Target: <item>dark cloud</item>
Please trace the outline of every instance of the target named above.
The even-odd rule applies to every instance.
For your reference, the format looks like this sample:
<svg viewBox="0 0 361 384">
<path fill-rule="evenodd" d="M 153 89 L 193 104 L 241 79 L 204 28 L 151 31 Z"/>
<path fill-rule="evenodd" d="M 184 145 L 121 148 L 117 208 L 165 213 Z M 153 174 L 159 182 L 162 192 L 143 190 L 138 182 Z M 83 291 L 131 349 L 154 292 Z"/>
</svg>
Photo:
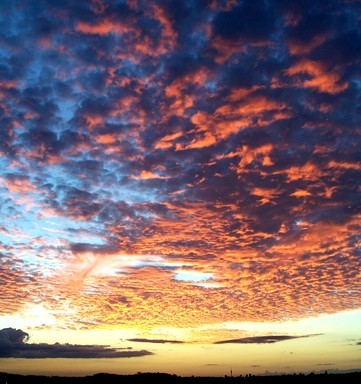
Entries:
<svg viewBox="0 0 361 384">
<path fill-rule="evenodd" d="M 171 344 L 181 344 L 185 342 L 181 341 L 175 340 L 159 339 L 155 339 L 139 338 L 131 338 L 133 339 L 128 339 L 128 341 L 135 342 L 149 343 L 164 344 L 168 343 Z"/>
<path fill-rule="evenodd" d="M 25 133 L 21 136 L 21 140 L 23 144 L 31 148 L 35 149 L 37 155 L 41 155 L 47 153 L 58 153 L 62 145 L 57 139 L 57 135 L 53 132 L 49 130 L 45 129 L 34 128 L 29 130 L 29 132 Z"/>
<path fill-rule="evenodd" d="M 303 17 L 297 25 L 289 30 L 288 35 L 292 42 L 294 40 L 298 42 L 306 44 L 316 37 L 327 33 L 331 31 L 332 25 L 332 17 L 330 13 L 323 13 L 310 13 L 307 17 Z"/>
<path fill-rule="evenodd" d="M 0 339 L 1 343 L 10 343 L 8 344 L 15 343 L 24 343 L 28 341 L 29 339 L 29 335 L 25 332 L 20 329 L 9 328 L 5 328 L 1 330 L 0 331 Z"/>
<path fill-rule="evenodd" d="M 305 338 L 313 336 L 319 336 L 317 335 L 304 335 L 300 336 L 282 335 L 276 335 L 272 336 L 263 336 L 247 337 L 236 339 L 218 341 L 213 344 L 227 344 L 231 343 L 246 344 L 270 344 L 278 342 L 283 341 L 301 338 Z"/>
<path fill-rule="evenodd" d="M 236 6 L 229 11 L 217 13 L 213 21 L 213 34 L 229 40 L 236 40 L 240 39 L 249 42 L 263 42 L 268 39 L 273 32 L 275 32 L 277 18 L 273 7 L 267 2 L 262 0 L 255 2 L 245 2 L 240 5 Z"/>
<path fill-rule="evenodd" d="M 6 328 L 1 330 L 0 331 L 0 358 L 21 358 L 30 359 L 53 358 L 126 358 L 144 356 L 153 354 L 152 352 L 144 350 L 137 351 L 129 350 L 122 350 L 99 345 L 85 345 L 61 344 L 57 343 L 53 344 L 48 344 L 44 343 L 38 344 L 28 344 L 29 335 L 20 329 Z"/>
<path fill-rule="evenodd" d="M 360 52 L 361 48 L 361 34 L 359 30 L 353 30 L 329 39 L 319 46 L 313 50 L 310 56 L 312 59 L 325 61 L 329 66 L 333 66 L 340 65 L 345 66 L 350 64 L 354 64 L 356 65 L 360 62 L 361 56 Z"/>
<path fill-rule="evenodd" d="M 71 243 L 70 246 L 71 250 L 76 254 L 81 253 L 91 252 L 97 254 L 112 254 L 119 250 L 116 244 L 96 245 L 91 244 L 87 243 Z"/>
</svg>

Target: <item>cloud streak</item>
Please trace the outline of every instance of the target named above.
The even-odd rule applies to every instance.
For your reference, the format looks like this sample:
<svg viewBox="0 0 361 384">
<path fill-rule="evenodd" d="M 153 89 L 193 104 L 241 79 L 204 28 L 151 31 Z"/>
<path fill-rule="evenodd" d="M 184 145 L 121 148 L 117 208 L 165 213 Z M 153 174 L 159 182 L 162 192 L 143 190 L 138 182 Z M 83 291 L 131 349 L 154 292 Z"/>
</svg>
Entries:
<svg viewBox="0 0 361 384">
<path fill-rule="evenodd" d="M 262 336 L 246 337 L 235 339 L 226 340 L 218 341 L 214 342 L 214 344 L 228 344 L 232 343 L 232 344 L 236 343 L 237 344 L 271 344 L 279 342 L 284 341 L 302 338 L 307 338 L 313 336 L 319 336 L 317 335 L 303 335 L 299 336 L 285 335 L 273 335 L 269 336 Z"/>
<path fill-rule="evenodd" d="M 181 344 L 185 342 L 177 340 L 158 339 L 139 338 L 132 338 L 127 340 L 133 342 L 151 343 L 166 344 L 164 343 L 177 344 Z"/>
</svg>

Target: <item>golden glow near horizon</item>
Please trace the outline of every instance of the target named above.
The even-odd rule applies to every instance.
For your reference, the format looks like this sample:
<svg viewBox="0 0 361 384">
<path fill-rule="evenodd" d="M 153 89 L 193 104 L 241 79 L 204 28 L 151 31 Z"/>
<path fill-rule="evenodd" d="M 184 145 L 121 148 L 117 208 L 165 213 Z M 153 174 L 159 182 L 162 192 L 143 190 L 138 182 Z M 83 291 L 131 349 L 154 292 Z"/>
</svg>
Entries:
<svg viewBox="0 0 361 384">
<path fill-rule="evenodd" d="M 274 372 L 290 372 L 361 369 L 361 208 L 360 114 L 361 90 L 358 68 L 361 42 L 359 3 L 350 1 L 313 2 L 262 0 L 257 2 L 230 0 L 188 1 L 80 0 L 75 3 L 25 1 L 0 3 L 0 115 L 0 371 L 76 375 L 100 372 L 133 373 L 140 371 L 162 371 L 186 375 L 214 375 Z"/>
<path fill-rule="evenodd" d="M 80 376 L 102 372 L 122 374 L 133 374 L 139 372 L 166 372 L 181 375 L 222 376 L 232 370 L 234 375 L 274 373 L 316 372 L 359 369 L 361 350 L 353 343 L 361 338 L 361 310 L 355 310 L 290 321 L 262 322 L 225 322 L 197 327 L 178 328 L 174 327 L 160 327 L 144 330 L 137 328 L 122 329 L 70 330 L 66 328 L 55 330 L 41 324 L 41 318 L 26 330 L 31 334 L 29 343 L 44 343 L 52 345 L 62 340 L 71 340 L 72 344 L 79 345 L 105 345 L 121 349 L 131 348 L 152 350 L 154 355 L 128 359 L 76 359 L 76 365 L 72 364 L 69 359 L 52 359 L 46 366 L 41 359 L 0 359 L 0 368 L 4 366 L 9 372 L 20 373 L 71 375 Z M 23 313 L 20 317 L 0 317 L 0 326 L 4 327 L 9 321 L 17 327 L 23 328 L 28 315 Z M 257 339 L 267 335 L 276 336 L 287 334 L 296 338 L 267 344 Z M 254 343 L 213 344 L 219 340 L 232 340 L 246 337 L 254 339 Z M 181 344 L 171 342 L 183 340 Z"/>
</svg>

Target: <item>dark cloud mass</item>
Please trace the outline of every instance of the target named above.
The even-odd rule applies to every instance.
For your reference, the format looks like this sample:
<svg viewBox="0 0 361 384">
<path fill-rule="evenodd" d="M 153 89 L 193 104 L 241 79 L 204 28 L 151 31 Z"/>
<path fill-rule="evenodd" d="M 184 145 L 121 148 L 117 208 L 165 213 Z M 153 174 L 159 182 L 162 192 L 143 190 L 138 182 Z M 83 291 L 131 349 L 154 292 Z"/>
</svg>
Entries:
<svg viewBox="0 0 361 384">
<path fill-rule="evenodd" d="M 128 339 L 128 341 L 136 342 L 153 343 L 158 343 L 162 344 L 167 343 L 174 344 L 178 344 L 185 343 L 182 341 L 175 340 L 157 339 L 137 338 L 131 338 L 133 339 Z"/>
<path fill-rule="evenodd" d="M 25 332 L 20 329 L 7 328 L 3 328 L 5 329 L 0 330 L 0 341 L 2 344 L 6 344 L 6 343 L 10 344 L 15 343 L 24 343 L 29 340 L 29 335 Z"/>
<path fill-rule="evenodd" d="M 308 337 L 316 335 L 312 335 L 292 336 L 290 335 L 276 335 L 272 336 L 261 336 L 247 337 L 236 339 L 218 341 L 213 344 L 227 344 L 231 343 L 244 344 L 271 344 L 282 341 L 295 339 Z"/>
<path fill-rule="evenodd" d="M 0 3 L 0 278 L 1 290 L 0 315 L 12 315 L 36 304 L 44 306 L 59 323 L 72 307 L 72 316 L 67 316 L 67 326 L 76 328 L 86 320 L 87 327 L 128 325 L 181 326 L 209 324 L 220 321 L 257 321 L 291 319 L 360 308 L 361 155 L 360 2 L 343 0 L 171 1 L 96 0 L 88 1 L 24 1 Z M 30 356 L 56 350 L 63 355 L 77 350 L 80 355 L 126 353 L 101 347 L 95 351 L 88 347 L 32 345 L 20 342 L 14 353 Z M 146 342 L 172 342 L 164 337 Z M 281 340 L 265 338 L 263 343 Z"/>
<path fill-rule="evenodd" d="M 152 355 L 152 352 L 144 350 L 137 351 L 129 350 L 121 350 L 114 348 L 110 348 L 106 346 L 96 345 L 83 345 L 61 344 L 57 343 L 53 344 L 45 344 L 47 343 L 35 344 L 27 343 L 29 335 L 20 329 L 7 328 L 0 330 L 0 358 L 23 358 L 28 359 L 51 358 L 127 358 L 141 356 Z"/>
<path fill-rule="evenodd" d="M 276 10 L 270 2 L 265 1 L 250 2 L 241 2 L 241 4 L 233 7 L 229 10 L 216 13 L 213 23 L 213 27 L 212 30 L 215 36 L 230 40 L 237 40 L 241 39 L 244 42 L 264 42 L 271 37 L 272 33 L 276 31 L 277 18 L 275 12 Z"/>
</svg>

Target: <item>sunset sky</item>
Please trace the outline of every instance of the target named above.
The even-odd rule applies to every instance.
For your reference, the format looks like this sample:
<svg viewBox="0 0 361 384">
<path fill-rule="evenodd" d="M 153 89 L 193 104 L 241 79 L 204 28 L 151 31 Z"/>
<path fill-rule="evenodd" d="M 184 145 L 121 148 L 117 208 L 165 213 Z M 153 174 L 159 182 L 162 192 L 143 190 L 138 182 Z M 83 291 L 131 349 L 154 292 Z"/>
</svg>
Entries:
<svg viewBox="0 0 361 384">
<path fill-rule="evenodd" d="M 357 0 L 86 0 L 0 0 L 0 371 L 12 373 L 80 376 L 102 372 L 129 374 L 140 372 L 164 372 L 182 375 L 212 375 L 315 372 L 361 370 L 361 2 Z"/>
</svg>

